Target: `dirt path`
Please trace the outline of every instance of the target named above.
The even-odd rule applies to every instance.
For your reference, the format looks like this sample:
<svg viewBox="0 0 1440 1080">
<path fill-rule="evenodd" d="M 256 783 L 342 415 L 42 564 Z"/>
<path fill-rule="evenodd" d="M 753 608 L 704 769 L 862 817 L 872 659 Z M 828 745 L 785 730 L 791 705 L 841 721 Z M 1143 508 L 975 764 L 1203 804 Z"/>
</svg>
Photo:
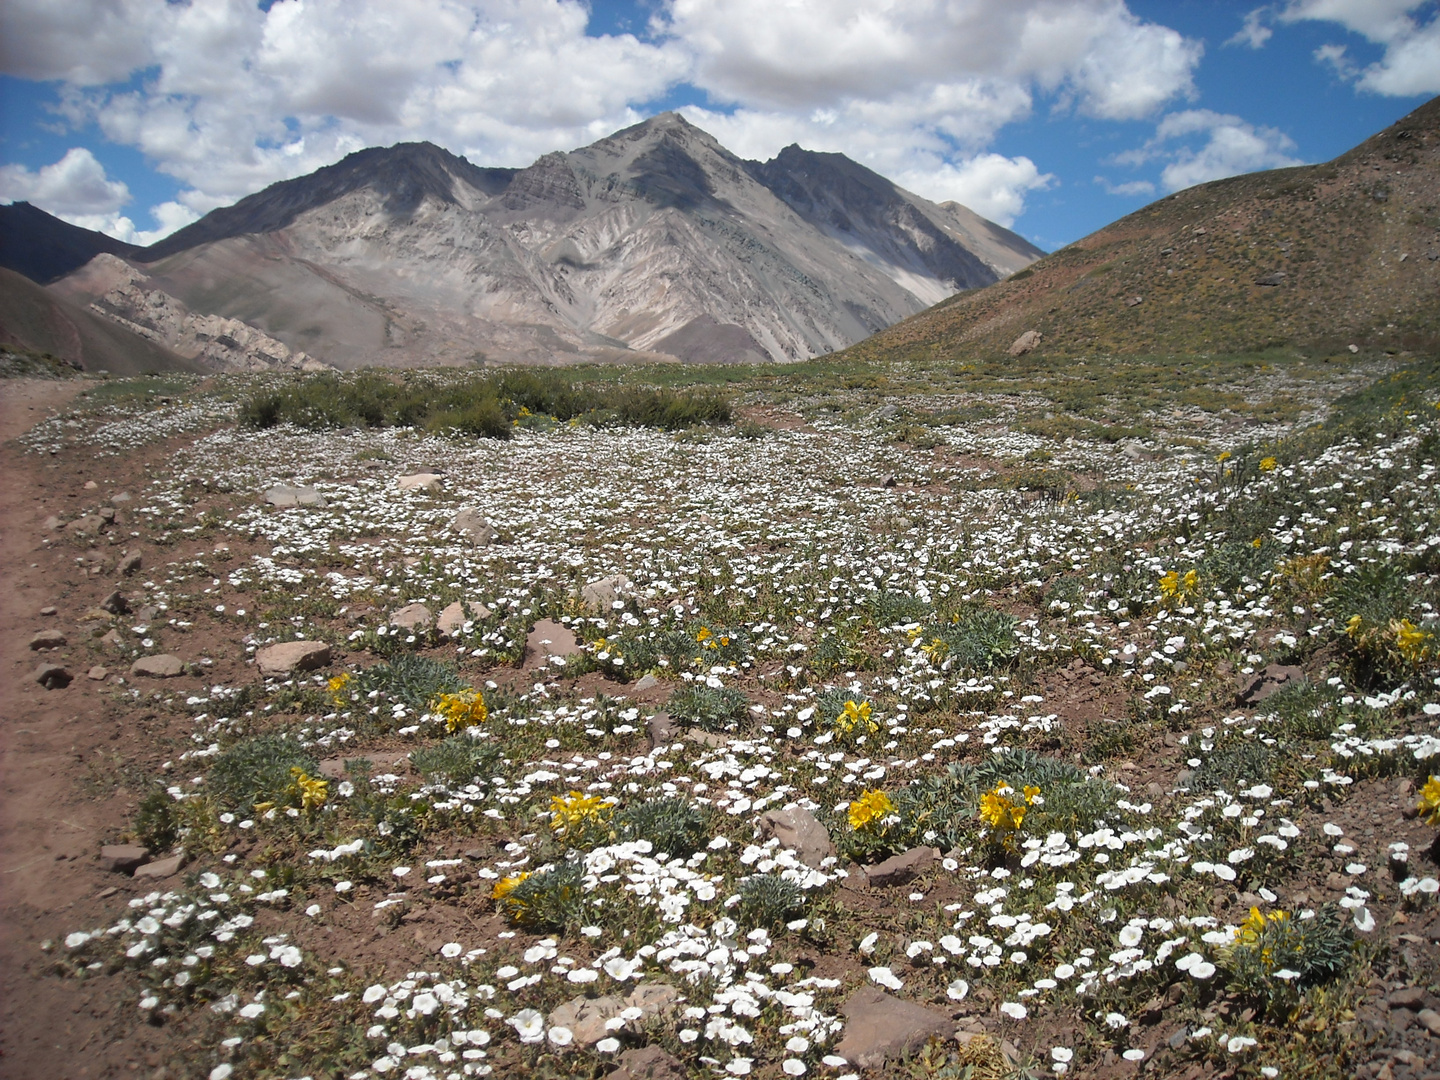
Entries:
<svg viewBox="0 0 1440 1080">
<path fill-rule="evenodd" d="M 68 454 L 54 459 L 25 454 L 13 439 L 74 398 L 88 384 L 26 379 L 0 382 L 0 509 L 4 509 L 0 537 L 0 609 L 0 821 L 0 1073 L 11 1080 L 45 1077 L 170 1076 L 154 1052 L 159 1037 L 119 995 L 104 993 L 107 977 L 85 982 L 42 976 L 61 950 L 65 933 L 113 921 L 116 885 L 128 892 L 129 880 L 99 870 L 97 851 L 130 816 L 130 796 L 110 778 L 128 740 L 112 697 L 119 687 L 85 677 L 90 664 L 79 643 L 78 618 L 116 585 L 109 576 L 86 573 L 76 565 L 77 548 L 43 531 L 44 518 L 94 504 L 117 487 L 84 489 L 94 464 Z M 33 677 L 41 662 L 64 663 L 76 677 L 67 688 L 46 691 Z M 60 630 L 70 640 L 65 648 L 31 652 L 29 638 L 40 629 Z M 108 458 L 101 480 L 132 480 L 121 473 L 137 464 Z"/>
</svg>

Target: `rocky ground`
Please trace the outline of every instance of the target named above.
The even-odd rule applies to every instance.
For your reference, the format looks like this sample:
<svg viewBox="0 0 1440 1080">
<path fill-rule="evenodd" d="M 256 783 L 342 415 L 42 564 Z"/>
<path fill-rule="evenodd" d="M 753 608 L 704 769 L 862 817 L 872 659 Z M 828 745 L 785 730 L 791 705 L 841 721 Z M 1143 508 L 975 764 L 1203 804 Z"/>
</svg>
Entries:
<svg viewBox="0 0 1440 1080">
<path fill-rule="evenodd" d="M 1345 404 L 1319 429 L 1212 414 L 1168 417 L 1148 439 L 1117 446 L 1023 433 L 1026 402 L 989 401 L 1000 415 L 913 431 L 916 410 L 976 404 L 851 393 L 840 405 L 745 390 L 743 429 L 668 433 L 530 423 L 508 441 L 443 439 L 406 430 L 245 432 L 232 423 L 239 385 L 7 380 L 0 415 L 6 692 L 0 822 L 0 1056 L 6 1076 L 447 1077 L 526 1067 L 543 1076 L 1440 1076 L 1440 904 L 1427 783 L 1440 715 L 1437 648 L 1436 386 L 1421 379 L 1394 396 Z"/>
</svg>

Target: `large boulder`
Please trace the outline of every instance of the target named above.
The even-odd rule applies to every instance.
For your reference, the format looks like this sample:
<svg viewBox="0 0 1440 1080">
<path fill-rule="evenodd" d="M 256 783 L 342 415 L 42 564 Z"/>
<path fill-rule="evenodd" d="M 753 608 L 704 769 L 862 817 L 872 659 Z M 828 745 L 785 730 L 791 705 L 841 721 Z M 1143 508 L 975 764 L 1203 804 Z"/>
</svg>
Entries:
<svg viewBox="0 0 1440 1080">
<path fill-rule="evenodd" d="M 778 839 L 782 847 L 794 850 L 804 864 L 817 869 L 824 859 L 836 853 L 828 830 L 809 810 L 797 804 L 781 809 L 767 811 L 760 819 L 760 829 L 764 837 Z"/>
<path fill-rule="evenodd" d="M 257 651 L 256 662 L 263 676 L 283 676 L 324 667 L 331 662 L 331 650 L 328 644 L 315 641 L 302 640 L 281 643 L 263 647 Z"/>
<path fill-rule="evenodd" d="M 438 491 L 443 483 L 440 475 L 430 472 L 421 472 L 397 478 L 397 488 L 402 491 Z"/>
<path fill-rule="evenodd" d="M 457 600 L 442 610 L 436 622 L 436 628 L 440 634 L 451 639 L 457 637 L 467 621 L 479 621 L 489 618 L 492 612 L 482 604 L 476 603 L 467 605 Z"/>
<path fill-rule="evenodd" d="M 526 653 L 526 662 L 531 665 L 536 664 L 547 665 L 557 658 L 562 659 L 583 652 L 583 648 L 577 643 L 575 635 L 569 628 L 553 620 L 545 619 L 537 622 L 527 638 Z"/>
<path fill-rule="evenodd" d="M 424 604 L 414 603 L 401 608 L 393 613 L 389 620 L 391 626 L 417 633 L 421 633 L 430 629 L 434 624 L 434 615 Z"/>
<path fill-rule="evenodd" d="M 463 509 L 449 524 L 451 530 L 460 534 L 476 546 L 485 546 L 493 543 L 497 535 L 492 523 L 475 508 Z"/>
<path fill-rule="evenodd" d="M 833 1052 L 862 1069 L 878 1069 L 888 1060 L 898 1057 L 921 1046 L 933 1036 L 948 1040 L 956 1026 L 949 1016 L 893 997 L 870 985 L 856 990 L 840 1008 L 847 1021 L 842 1039 Z"/>
<path fill-rule="evenodd" d="M 632 584 L 625 575 L 617 573 L 589 583 L 582 589 L 581 600 L 588 607 L 598 612 L 608 612 L 612 610 L 614 603 L 632 590 Z"/>
<path fill-rule="evenodd" d="M 1034 350 L 1042 342 L 1042 336 L 1040 332 L 1033 330 L 1028 330 L 1020 335 L 1007 350 L 1010 357 L 1020 357 Z"/>
</svg>

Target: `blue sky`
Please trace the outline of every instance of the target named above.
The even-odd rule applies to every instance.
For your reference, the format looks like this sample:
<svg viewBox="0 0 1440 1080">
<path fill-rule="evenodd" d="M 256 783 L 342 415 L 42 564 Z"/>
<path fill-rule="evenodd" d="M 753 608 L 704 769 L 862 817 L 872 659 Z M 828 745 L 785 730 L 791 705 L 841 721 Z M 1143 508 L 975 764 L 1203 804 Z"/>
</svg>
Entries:
<svg viewBox="0 0 1440 1080">
<path fill-rule="evenodd" d="M 0 201 L 25 199 L 70 221 L 145 243 L 269 183 L 311 171 L 363 146 L 426 138 L 482 164 L 525 165 L 544 152 L 581 145 L 666 108 L 678 108 L 741 156 L 767 159 L 788 143 L 847 154 L 929 198 L 956 199 L 1053 250 L 1170 191 L 1221 175 L 1332 158 L 1440 92 L 1440 5 L 1434 0 L 1280 0 L 1268 5 L 1198 0 L 597 0 L 134 0 L 6 0 L 0 7 Z"/>
</svg>

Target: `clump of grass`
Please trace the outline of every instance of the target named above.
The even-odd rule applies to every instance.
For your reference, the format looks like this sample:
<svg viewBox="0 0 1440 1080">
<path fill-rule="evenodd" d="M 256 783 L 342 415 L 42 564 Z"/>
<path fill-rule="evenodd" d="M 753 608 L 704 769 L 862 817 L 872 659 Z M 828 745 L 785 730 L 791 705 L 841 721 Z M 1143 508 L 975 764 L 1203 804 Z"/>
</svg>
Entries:
<svg viewBox="0 0 1440 1080">
<path fill-rule="evenodd" d="M 243 427 L 262 429 L 286 423 L 314 430 L 348 427 L 420 427 L 434 432 L 505 439 L 516 426 L 575 421 L 598 427 L 617 425 L 654 427 L 673 432 L 701 424 L 728 424 L 733 416 L 728 400 L 712 392 L 691 392 L 660 388 L 613 386 L 579 381 L 562 372 L 522 370 L 460 378 L 392 377 L 370 372 L 353 375 L 324 374 L 303 378 L 278 389 L 259 391 L 240 404 L 239 419 Z"/>
<path fill-rule="evenodd" d="M 529 874 L 519 874 L 503 879 L 494 887 L 493 895 L 501 912 L 514 923 L 527 929 L 561 931 L 580 923 L 584 916 L 583 864 L 576 860 L 568 860 Z"/>
<path fill-rule="evenodd" d="M 1018 619 L 1005 613 L 980 606 L 968 606 L 957 613 L 951 622 L 932 627 L 924 633 L 925 647 L 933 659 L 941 662 L 950 661 L 953 666 L 966 671 L 985 672 L 1003 669 L 1013 663 L 1019 656 L 1019 643 L 1017 635 Z"/>
<path fill-rule="evenodd" d="M 388 699 L 419 709 L 425 709 L 442 694 L 456 694 L 470 689 L 452 665 L 414 654 L 400 653 L 388 662 L 372 666 L 357 677 L 363 691 L 377 690 Z"/>
<path fill-rule="evenodd" d="M 216 757 L 209 774 L 209 787 L 225 805 L 248 808 L 257 804 L 286 802 L 295 785 L 294 768 L 310 777 L 317 776 L 319 768 L 315 758 L 294 740 L 280 734 L 267 734 L 241 741 Z"/>
<path fill-rule="evenodd" d="M 681 687 L 672 694 L 667 707 L 672 717 L 680 723 L 714 732 L 731 729 L 744 719 L 750 701 L 743 691 L 733 688 L 714 688 L 698 682 Z"/>
<path fill-rule="evenodd" d="M 877 591 L 867 596 L 864 606 L 876 626 L 883 627 L 919 622 L 930 615 L 930 604 L 910 594 L 887 591 Z"/>
</svg>

